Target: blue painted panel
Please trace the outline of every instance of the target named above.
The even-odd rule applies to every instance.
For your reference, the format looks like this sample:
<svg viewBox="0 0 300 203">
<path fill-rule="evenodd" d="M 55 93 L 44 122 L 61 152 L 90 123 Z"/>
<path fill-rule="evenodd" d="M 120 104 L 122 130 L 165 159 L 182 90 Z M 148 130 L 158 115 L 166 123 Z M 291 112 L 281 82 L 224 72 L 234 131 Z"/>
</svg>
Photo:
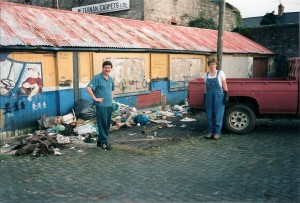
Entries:
<svg viewBox="0 0 300 203">
<path fill-rule="evenodd" d="M 153 91 L 160 90 L 161 92 L 161 94 L 167 95 L 169 91 L 168 90 L 168 80 L 155 80 L 157 81 L 152 81 L 151 84 L 151 91 Z"/>
<path fill-rule="evenodd" d="M 1 100 L 0 104 L 1 108 L 0 114 L 2 122 L 2 126 L 0 126 L 0 131 L 7 131 L 25 128 L 30 126 L 34 127 L 38 127 L 38 121 L 42 115 L 51 116 L 56 116 L 57 112 L 57 92 L 45 92 L 34 96 L 30 102 L 27 96 L 10 97 L 0 96 Z"/>
<path fill-rule="evenodd" d="M 113 99 L 117 102 L 128 105 L 133 107 L 136 106 L 137 102 L 137 96 L 135 95 L 131 95 L 129 96 L 123 96 L 125 97 L 119 96 L 117 96 Z M 80 89 L 80 94 L 82 99 L 85 99 L 91 102 L 93 102 L 93 101 L 89 95 L 85 88 L 81 88 L 83 89 Z"/>
<path fill-rule="evenodd" d="M 167 80 L 160 80 L 158 81 L 153 81 L 151 84 L 151 90 L 153 91 L 157 90 L 161 90 L 162 94 L 166 95 L 167 98 L 166 103 L 169 105 L 181 104 L 184 103 L 184 102 L 187 97 L 187 90 L 181 90 L 173 91 L 175 90 L 169 91 L 169 81 Z"/>
<path fill-rule="evenodd" d="M 179 89 L 186 89 L 188 85 L 188 81 L 170 81 L 170 86 L 173 91 Z"/>
<path fill-rule="evenodd" d="M 171 105 L 172 106 L 176 104 L 183 104 L 185 100 L 187 97 L 187 90 L 184 90 L 180 91 L 173 91 L 168 93 L 167 96 L 167 104 Z"/>
<path fill-rule="evenodd" d="M 72 112 L 72 108 L 74 107 L 74 89 L 65 89 L 67 90 L 62 90 L 58 91 L 58 98 L 57 103 L 58 111 L 58 115 L 62 116 L 67 114 L 71 112 Z"/>
<path fill-rule="evenodd" d="M 115 98 L 115 102 L 116 101 L 123 104 L 129 105 L 131 107 L 135 107 L 137 104 L 137 96 L 128 96 L 126 97 L 119 97 Z"/>
<path fill-rule="evenodd" d="M 87 88 L 80 88 L 79 91 L 80 91 L 79 94 L 80 96 L 79 97 L 83 99 L 87 100 L 91 102 L 93 102 L 91 97 L 89 95 L 86 89 Z"/>
</svg>

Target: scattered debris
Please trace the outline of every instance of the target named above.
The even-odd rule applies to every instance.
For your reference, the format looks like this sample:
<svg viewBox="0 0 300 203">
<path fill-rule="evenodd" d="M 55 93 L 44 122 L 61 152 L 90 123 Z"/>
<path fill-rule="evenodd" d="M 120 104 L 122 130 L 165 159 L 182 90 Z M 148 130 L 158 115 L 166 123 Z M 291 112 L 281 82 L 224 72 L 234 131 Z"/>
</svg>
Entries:
<svg viewBox="0 0 300 203">
<path fill-rule="evenodd" d="M 80 99 L 75 105 L 71 112 L 62 116 L 50 116 L 42 115 L 38 121 L 39 129 L 32 134 L 28 134 L 28 138 L 15 146 L 13 146 L 6 144 L 0 147 L 0 153 L 6 153 L 10 152 L 17 156 L 28 154 L 35 156 L 62 155 L 60 149 L 62 146 L 71 144 L 76 141 L 88 143 L 96 143 L 98 131 L 96 120 L 95 106 L 87 100 Z M 171 118 L 176 117 L 183 117 L 189 110 L 187 102 L 183 105 L 174 105 L 171 109 L 168 104 L 163 110 L 146 110 L 138 111 L 135 107 L 131 107 L 127 105 L 116 102 L 113 102 L 113 108 L 110 131 L 118 130 L 124 127 L 142 126 L 142 134 L 147 135 L 147 139 L 139 139 L 137 133 L 129 133 L 128 135 L 138 139 L 127 140 L 117 141 L 120 142 L 140 142 L 147 141 L 172 140 L 172 138 L 157 138 L 157 130 L 167 127 L 171 128 L 177 126 L 172 124 Z M 196 121 L 196 119 L 185 117 L 179 121 L 185 122 Z M 151 122 L 159 124 L 151 127 L 145 126 Z M 186 124 L 179 126 L 185 128 Z M 84 151 L 77 150 L 77 152 L 81 153 Z M 68 149 L 75 149 L 75 147 L 71 147 Z"/>
<path fill-rule="evenodd" d="M 54 148 L 53 150 L 55 155 L 57 155 L 61 156 L 62 154 L 59 149 L 60 148 Z"/>
<path fill-rule="evenodd" d="M 5 145 L 1 147 L 0 152 L 1 153 L 7 153 L 7 152 L 11 151 L 12 147 L 10 145 L 6 144 Z"/>
<path fill-rule="evenodd" d="M 157 138 L 153 136 L 149 136 L 149 138 L 145 139 L 140 139 L 124 140 L 119 141 L 116 143 L 120 143 L 133 142 L 137 142 L 152 141 L 157 141 L 168 140 L 172 140 L 172 138 Z"/>
<path fill-rule="evenodd" d="M 87 123 L 83 125 L 79 126 L 74 129 L 74 131 L 80 135 L 88 133 L 97 134 L 98 134 L 98 132 L 97 125 L 95 121 L 93 121 L 88 123 Z"/>
<path fill-rule="evenodd" d="M 163 120 L 151 120 L 151 122 L 158 123 L 162 123 L 169 124 L 173 123 L 171 121 Z"/>
<path fill-rule="evenodd" d="M 176 127 L 176 125 L 170 124 L 168 124 L 167 127 L 171 128 L 172 127 Z"/>
<path fill-rule="evenodd" d="M 59 144 L 70 144 L 70 138 L 68 137 L 66 137 L 60 134 L 59 135 L 58 133 L 56 138 Z"/>
<path fill-rule="evenodd" d="M 54 153 L 54 148 L 57 148 L 59 145 L 56 135 L 48 135 L 47 132 L 41 132 L 38 134 L 33 135 L 26 139 L 26 143 L 22 143 L 13 148 L 13 150 L 17 150 L 14 155 L 17 156 L 28 154 L 32 154 L 34 156 L 43 156 L 50 155 Z"/>
<path fill-rule="evenodd" d="M 162 127 L 167 126 L 164 124 L 157 126 L 150 127 L 152 128 L 147 128 L 143 130 L 142 131 L 143 134 L 148 134 L 153 132 L 157 130 Z"/>
<path fill-rule="evenodd" d="M 185 122 L 196 121 L 196 119 L 186 117 L 182 119 L 179 121 Z"/>
</svg>

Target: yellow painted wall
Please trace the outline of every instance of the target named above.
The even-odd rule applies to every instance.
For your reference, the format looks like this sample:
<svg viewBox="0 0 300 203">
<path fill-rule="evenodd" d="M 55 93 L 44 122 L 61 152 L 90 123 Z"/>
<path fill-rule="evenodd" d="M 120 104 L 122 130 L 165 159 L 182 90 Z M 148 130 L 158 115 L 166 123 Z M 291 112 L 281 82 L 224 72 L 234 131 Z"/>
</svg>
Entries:
<svg viewBox="0 0 300 203">
<path fill-rule="evenodd" d="M 73 85 L 73 52 L 57 52 L 57 76 L 58 84 L 60 88 L 67 87 L 72 87 Z"/>
<path fill-rule="evenodd" d="M 151 54 L 151 79 L 162 78 L 168 78 L 169 62 L 169 54 Z"/>
<path fill-rule="evenodd" d="M 177 59 L 202 59 L 204 67 L 199 69 L 201 73 L 199 74 L 203 75 L 207 68 L 206 63 L 207 63 L 206 56 L 186 54 L 165 54 L 155 53 L 151 54 L 145 53 L 106 53 L 84 52 L 79 52 L 79 77 L 80 87 L 83 88 L 88 84 L 92 77 L 102 71 L 102 64 L 104 59 L 120 59 L 124 58 L 139 59 L 144 59 L 144 68 L 145 78 L 149 83 L 151 79 L 168 78 L 172 78 L 172 60 Z M 57 52 L 57 54 L 53 53 L 37 54 L 26 52 L 15 52 L 7 56 L 15 60 L 26 62 L 41 62 L 42 64 L 44 86 L 45 90 L 58 88 L 59 84 L 64 84 L 64 81 L 69 81 L 70 85 L 60 86 L 60 88 L 73 86 L 73 52 Z M 187 71 L 182 71 L 177 74 L 182 74 Z"/>
<path fill-rule="evenodd" d="M 40 54 L 36 54 L 23 52 L 15 52 L 7 56 L 15 60 L 26 62 L 42 62 L 43 80 L 43 86 L 44 90 L 53 90 L 57 88 L 58 85 L 61 88 L 69 88 L 73 86 L 73 52 L 59 52 L 55 55 L 54 53 Z"/>
<path fill-rule="evenodd" d="M 79 54 L 79 87 L 82 88 L 86 87 L 90 80 L 93 75 L 93 53 L 89 52 L 82 52 L 80 53 Z"/>
</svg>

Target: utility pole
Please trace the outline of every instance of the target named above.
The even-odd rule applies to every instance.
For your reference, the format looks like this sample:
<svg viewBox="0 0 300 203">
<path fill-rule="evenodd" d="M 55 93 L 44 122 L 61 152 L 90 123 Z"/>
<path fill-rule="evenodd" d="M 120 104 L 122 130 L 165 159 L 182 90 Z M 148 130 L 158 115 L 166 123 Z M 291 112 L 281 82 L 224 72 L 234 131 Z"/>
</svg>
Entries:
<svg viewBox="0 0 300 203">
<path fill-rule="evenodd" d="M 222 63 L 223 45 L 223 24 L 224 20 L 225 6 L 225 0 L 220 0 L 219 5 L 219 15 L 218 32 L 218 38 L 217 49 L 217 53 L 218 69 L 221 70 L 222 68 Z"/>
</svg>

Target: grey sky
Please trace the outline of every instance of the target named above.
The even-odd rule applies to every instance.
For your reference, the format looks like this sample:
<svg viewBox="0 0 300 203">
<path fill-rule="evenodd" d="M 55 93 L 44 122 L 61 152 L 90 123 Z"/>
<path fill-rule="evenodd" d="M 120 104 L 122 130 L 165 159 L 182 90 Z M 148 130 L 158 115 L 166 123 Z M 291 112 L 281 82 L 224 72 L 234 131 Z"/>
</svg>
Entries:
<svg viewBox="0 0 300 203">
<path fill-rule="evenodd" d="M 243 18 L 251 17 L 262 16 L 275 10 L 275 14 L 277 15 L 278 11 L 278 5 L 281 3 L 284 7 L 284 12 L 300 12 L 300 1 L 298 0 L 226 0 L 227 3 L 229 3 L 238 9 L 239 9 Z"/>
</svg>

